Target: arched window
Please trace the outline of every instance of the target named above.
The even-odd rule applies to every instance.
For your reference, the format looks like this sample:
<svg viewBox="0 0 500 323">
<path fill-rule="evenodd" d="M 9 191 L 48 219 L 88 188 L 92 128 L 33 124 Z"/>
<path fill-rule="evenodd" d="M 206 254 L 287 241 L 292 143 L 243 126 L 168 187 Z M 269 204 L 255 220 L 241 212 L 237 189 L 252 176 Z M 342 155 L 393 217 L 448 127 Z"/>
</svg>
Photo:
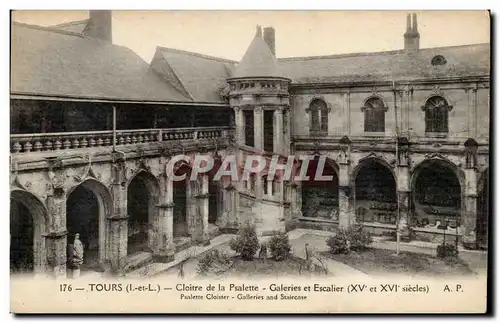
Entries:
<svg viewBox="0 0 500 323">
<path fill-rule="evenodd" d="M 443 97 L 439 96 L 433 96 L 427 100 L 423 109 L 425 112 L 425 131 L 431 133 L 443 133 L 448 132 L 448 113 L 451 108 Z"/>
<path fill-rule="evenodd" d="M 326 102 L 320 99 L 315 99 L 310 103 L 309 108 L 305 111 L 310 114 L 310 132 L 313 134 L 321 134 L 326 135 L 328 132 L 328 114 L 329 110 L 327 106 Z"/>
<path fill-rule="evenodd" d="M 379 98 L 374 97 L 367 100 L 364 105 L 362 109 L 364 113 L 364 132 L 385 132 L 385 114 L 388 108 L 385 106 L 383 101 Z"/>
</svg>

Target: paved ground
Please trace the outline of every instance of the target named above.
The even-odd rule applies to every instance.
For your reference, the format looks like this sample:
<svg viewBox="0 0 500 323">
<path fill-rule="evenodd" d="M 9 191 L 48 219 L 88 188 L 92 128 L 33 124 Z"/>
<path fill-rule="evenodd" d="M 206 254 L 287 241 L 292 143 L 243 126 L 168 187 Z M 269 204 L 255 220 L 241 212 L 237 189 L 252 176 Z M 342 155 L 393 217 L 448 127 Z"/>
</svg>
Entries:
<svg viewBox="0 0 500 323">
<path fill-rule="evenodd" d="M 183 268 L 184 279 L 195 278 L 198 260 L 196 258 L 207 251 L 215 248 L 225 252 L 229 255 L 235 255 L 234 251 L 229 248 L 229 241 L 236 235 L 224 234 L 218 236 L 211 240 L 211 244 L 205 247 L 197 246 L 192 247 L 176 254 L 175 261 L 168 263 L 154 263 L 127 274 L 127 277 L 135 278 L 144 277 L 153 277 L 158 276 L 175 278 L 179 277 L 179 264 L 184 263 Z M 333 233 L 319 230 L 299 229 L 288 232 L 293 254 L 298 257 L 305 258 L 305 244 L 308 243 L 315 250 L 319 252 L 329 250 L 324 240 Z M 467 262 L 471 269 L 479 274 L 485 274 L 487 269 L 487 252 L 460 249 L 460 258 Z M 359 271 L 338 261 L 322 258 L 330 272 L 334 276 L 353 276 L 366 277 L 366 274 Z M 414 241 L 414 242 L 400 244 L 400 250 L 410 252 L 422 253 L 435 256 L 437 244 Z M 376 237 L 372 247 L 376 248 L 392 250 L 396 251 L 396 243 L 391 241 L 386 241 Z M 260 242 L 265 241 L 271 237 L 261 237 Z M 88 276 L 89 272 L 84 275 Z"/>
<path fill-rule="evenodd" d="M 190 253 L 192 258 L 184 262 L 183 269 L 183 274 L 185 279 L 195 278 L 198 261 L 195 257 L 210 249 L 215 248 L 225 252 L 229 255 L 236 255 L 230 248 L 228 242 L 235 235 L 224 235 L 224 237 L 218 235 L 214 240 L 219 239 L 215 243 L 212 239 L 211 245 L 202 250 L 195 251 L 191 248 L 185 251 L 183 255 L 176 255 L 176 261 L 168 264 L 153 264 L 129 274 L 130 277 L 151 277 L 156 276 L 178 278 L 180 270 L 178 265 L 182 261 L 187 259 Z M 292 248 L 292 253 L 297 257 L 305 258 L 305 244 L 307 243 L 313 247 L 318 252 L 327 250 L 325 239 L 331 233 L 315 230 L 306 230 L 299 229 L 289 232 L 289 237 Z M 366 277 L 367 275 L 355 269 L 335 260 L 322 258 L 325 264 L 330 273 L 334 276 L 355 276 Z M 271 237 L 263 237 L 259 239 L 261 243 Z"/>
</svg>

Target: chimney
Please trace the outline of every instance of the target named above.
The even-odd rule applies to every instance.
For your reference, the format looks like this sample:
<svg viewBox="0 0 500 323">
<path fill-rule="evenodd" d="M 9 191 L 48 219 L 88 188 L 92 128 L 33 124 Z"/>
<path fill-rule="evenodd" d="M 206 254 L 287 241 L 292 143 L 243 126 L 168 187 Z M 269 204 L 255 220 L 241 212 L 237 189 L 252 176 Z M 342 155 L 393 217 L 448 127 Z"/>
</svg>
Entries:
<svg viewBox="0 0 500 323">
<path fill-rule="evenodd" d="M 255 37 L 263 38 L 262 37 L 262 29 L 260 25 L 257 25 L 256 29 L 256 33 Z"/>
<path fill-rule="evenodd" d="M 404 35 L 404 50 L 407 52 L 414 52 L 419 50 L 419 42 L 420 36 L 418 31 L 417 18 L 416 12 L 412 14 L 407 14 L 407 24 L 406 31 Z"/>
<path fill-rule="evenodd" d="M 111 10 L 89 10 L 89 21 L 84 31 L 85 35 L 103 40 L 108 42 L 112 42 L 112 14 Z"/>
<path fill-rule="evenodd" d="M 272 27 L 268 27 L 264 28 L 264 36 L 263 36 L 265 41 L 271 50 L 272 53 L 275 57 L 276 55 L 275 40 L 275 29 Z"/>
</svg>

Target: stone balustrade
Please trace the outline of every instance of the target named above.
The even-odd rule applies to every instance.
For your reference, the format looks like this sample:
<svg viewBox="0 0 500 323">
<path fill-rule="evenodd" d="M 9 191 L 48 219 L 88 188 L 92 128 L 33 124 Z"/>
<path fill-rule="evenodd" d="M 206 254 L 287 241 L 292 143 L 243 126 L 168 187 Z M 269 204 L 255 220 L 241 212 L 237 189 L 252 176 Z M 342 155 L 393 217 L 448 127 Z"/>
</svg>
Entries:
<svg viewBox="0 0 500 323">
<path fill-rule="evenodd" d="M 14 134 L 10 136 L 10 149 L 11 153 L 24 153 L 48 151 L 66 150 L 84 148 L 113 146 L 113 131 L 108 131 L 71 132 L 51 133 L 21 134 Z M 186 140 L 209 140 L 227 137 L 229 128 L 227 127 L 200 127 L 196 128 L 181 128 L 159 129 L 116 130 L 116 146 L 140 144 L 151 142 L 173 141 Z"/>
</svg>

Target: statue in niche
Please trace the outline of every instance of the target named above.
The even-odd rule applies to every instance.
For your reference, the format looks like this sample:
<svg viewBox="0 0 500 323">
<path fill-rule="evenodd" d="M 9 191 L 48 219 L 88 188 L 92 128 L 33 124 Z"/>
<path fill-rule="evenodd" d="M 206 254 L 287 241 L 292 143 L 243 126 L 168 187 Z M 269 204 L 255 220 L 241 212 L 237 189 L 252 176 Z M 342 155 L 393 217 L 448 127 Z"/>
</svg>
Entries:
<svg viewBox="0 0 500 323">
<path fill-rule="evenodd" d="M 79 238 L 79 234 L 77 233 L 76 232 L 73 244 L 71 245 L 70 254 L 70 266 L 72 270 L 72 277 L 74 278 L 78 278 L 80 273 L 80 268 L 83 263 L 84 251 L 83 245 Z"/>
</svg>

